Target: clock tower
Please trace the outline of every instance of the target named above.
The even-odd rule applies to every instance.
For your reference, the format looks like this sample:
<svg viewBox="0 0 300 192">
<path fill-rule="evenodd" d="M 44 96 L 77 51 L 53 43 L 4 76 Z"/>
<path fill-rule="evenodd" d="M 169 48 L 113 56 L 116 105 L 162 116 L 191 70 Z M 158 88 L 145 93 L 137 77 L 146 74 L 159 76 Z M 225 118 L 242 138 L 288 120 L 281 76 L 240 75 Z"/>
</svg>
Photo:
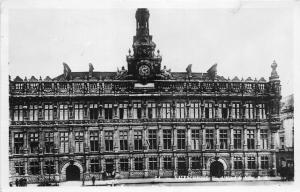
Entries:
<svg viewBox="0 0 300 192">
<path fill-rule="evenodd" d="M 132 44 L 133 52 L 132 56 L 130 51 L 127 57 L 128 69 L 128 79 L 139 79 L 142 83 L 146 83 L 150 81 L 155 79 L 160 72 L 162 59 L 157 50 L 157 54 L 154 53 L 156 45 L 152 40 L 152 36 L 149 33 L 149 16 L 150 18 L 149 10 L 145 8 L 138 8 L 135 15 L 136 19 L 136 34 L 133 38 L 133 46 Z"/>
</svg>

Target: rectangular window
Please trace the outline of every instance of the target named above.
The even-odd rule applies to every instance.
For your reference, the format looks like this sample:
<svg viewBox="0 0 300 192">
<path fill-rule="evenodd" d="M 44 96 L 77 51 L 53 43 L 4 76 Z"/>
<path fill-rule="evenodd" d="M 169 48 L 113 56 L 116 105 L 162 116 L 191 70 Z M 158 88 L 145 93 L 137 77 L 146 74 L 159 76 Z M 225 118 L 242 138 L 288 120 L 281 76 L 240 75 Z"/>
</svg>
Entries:
<svg viewBox="0 0 300 192">
<path fill-rule="evenodd" d="M 38 161 L 31 161 L 29 165 L 30 167 L 30 171 L 32 175 L 39 175 L 40 173 L 40 166 Z"/>
<path fill-rule="evenodd" d="M 53 160 L 46 160 L 44 164 L 44 173 L 47 174 L 54 174 L 55 172 L 55 164 Z"/>
<path fill-rule="evenodd" d="M 181 102 L 177 103 L 176 104 L 176 118 L 185 118 L 185 104 Z"/>
<path fill-rule="evenodd" d="M 100 171 L 100 163 L 99 159 L 91 159 L 90 162 L 90 169 L 91 173 L 99 173 Z"/>
<path fill-rule="evenodd" d="M 192 132 L 192 147 L 191 145 L 192 150 L 199 150 L 200 148 L 200 130 L 193 129 Z"/>
<path fill-rule="evenodd" d="M 167 170 L 171 170 L 172 168 L 172 161 L 171 157 L 164 157 L 163 159 L 164 169 Z"/>
<path fill-rule="evenodd" d="M 80 153 L 78 152 L 83 152 L 84 148 L 83 150 L 83 147 L 84 133 L 82 132 L 75 132 L 75 152 Z"/>
<path fill-rule="evenodd" d="M 171 118 L 171 114 L 170 103 L 162 103 L 162 115 L 161 113 L 162 118 Z"/>
<path fill-rule="evenodd" d="M 95 152 L 99 151 L 99 132 L 97 131 L 91 131 L 90 134 L 90 148 L 91 152 Z"/>
<path fill-rule="evenodd" d="M 38 106 L 36 105 L 29 105 L 29 121 L 37 121 L 38 119 Z"/>
<path fill-rule="evenodd" d="M 143 170 L 143 158 L 135 158 L 134 161 L 135 166 L 135 170 Z"/>
<path fill-rule="evenodd" d="M 124 159 L 120 159 L 120 167 L 121 171 L 128 171 L 129 169 L 129 165 L 128 158 Z"/>
<path fill-rule="evenodd" d="M 191 165 L 192 167 L 191 168 L 195 170 L 196 169 L 201 169 L 201 161 L 199 157 L 192 157 L 191 160 Z"/>
<path fill-rule="evenodd" d="M 147 117 L 150 119 L 152 119 L 156 118 L 156 104 L 152 102 L 150 102 L 149 104 L 148 102 L 147 109 Z"/>
<path fill-rule="evenodd" d="M 214 112 L 213 107 L 213 103 L 208 102 L 210 103 L 205 103 L 204 109 L 205 117 L 206 118 L 213 118 L 214 116 L 213 110 Z"/>
<path fill-rule="evenodd" d="M 105 131 L 105 147 L 106 151 L 113 151 L 113 131 Z"/>
<path fill-rule="evenodd" d="M 38 153 L 39 151 L 39 134 L 37 133 L 29 133 L 29 138 L 30 152 L 33 153 Z"/>
<path fill-rule="evenodd" d="M 261 144 L 262 149 L 268 149 L 268 130 L 266 129 L 262 129 L 261 131 L 260 129 Z"/>
<path fill-rule="evenodd" d="M 269 167 L 269 158 L 266 156 L 261 156 L 261 169 L 268 169 Z"/>
<path fill-rule="evenodd" d="M 171 141 L 172 135 L 171 130 L 163 130 L 163 148 L 166 149 L 171 149 Z"/>
<path fill-rule="evenodd" d="M 245 113 L 245 117 L 249 119 L 253 119 L 254 118 L 254 114 L 253 105 L 254 104 L 248 103 L 246 105 Z"/>
<path fill-rule="evenodd" d="M 122 119 L 128 119 L 128 104 L 119 104 L 119 118 Z"/>
<path fill-rule="evenodd" d="M 45 104 L 44 107 L 44 118 L 46 121 L 53 120 L 53 105 L 51 104 Z"/>
<path fill-rule="evenodd" d="M 219 117 L 221 117 L 223 119 L 227 119 L 228 117 L 228 111 L 227 104 L 223 103 L 221 104 L 219 104 Z"/>
<path fill-rule="evenodd" d="M 234 135 L 233 133 L 234 139 L 234 149 L 241 149 L 242 147 L 242 131 L 240 130 L 234 130 Z"/>
<path fill-rule="evenodd" d="M 59 110 L 60 120 L 68 120 L 69 118 L 68 109 L 68 105 L 64 104 L 60 104 L 62 105 L 59 105 Z"/>
<path fill-rule="evenodd" d="M 142 117 L 142 112 L 141 103 L 134 103 L 133 106 L 133 118 L 136 119 L 141 119 Z"/>
<path fill-rule="evenodd" d="M 96 104 L 90 104 L 89 109 L 89 114 L 90 112 L 89 116 L 91 120 L 97 120 L 98 118 L 98 105 Z"/>
<path fill-rule="evenodd" d="M 128 150 L 128 131 L 121 131 L 119 132 L 120 142 L 120 149 L 121 151 Z"/>
<path fill-rule="evenodd" d="M 135 130 L 134 133 L 134 150 L 141 150 L 143 149 L 142 142 L 142 131 L 140 130 Z"/>
<path fill-rule="evenodd" d="M 242 157 L 234 157 L 234 169 L 243 169 L 243 166 Z"/>
<path fill-rule="evenodd" d="M 113 113 L 112 104 L 104 104 L 104 113 L 105 119 L 112 119 L 113 115 Z"/>
<path fill-rule="evenodd" d="M 155 157 L 150 157 L 149 160 L 149 170 L 157 170 L 158 164 L 157 158 Z"/>
<path fill-rule="evenodd" d="M 256 169 L 256 166 L 255 157 L 248 157 L 247 160 L 248 165 L 248 169 Z"/>
<path fill-rule="evenodd" d="M 206 131 L 206 149 L 214 149 L 214 130 L 208 129 Z"/>
<path fill-rule="evenodd" d="M 266 119 L 266 115 L 265 104 L 260 104 L 258 105 L 259 107 L 259 111 L 260 119 Z"/>
<path fill-rule="evenodd" d="M 52 132 L 45 132 L 45 153 L 52 153 L 54 148 L 54 133 Z"/>
<path fill-rule="evenodd" d="M 200 104 L 197 102 L 192 102 L 190 106 L 190 118 L 197 119 L 195 118 L 200 118 L 201 116 Z"/>
<path fill-rule="evenodd" d="M 23 121 L 23 106 L 22 105 L 18 105 L 14 107 L 14 116 L 13 120 L 16 121 Z"/>
<path fill-rule="evenodd" d="M 67 132 L 60 132 L 60 153 L 68 153 L 69 151 L 69 133 Z"/>
<path fill-rule="evenodd" d="M 255 141 L 254 134 L 254 130 L 247 130 L 247 148 L 250 149 L 255 149 Z"/>
<path fill-rule="evenodd" d="M 185 130 L 177 130 L 177 148 L 180 150 L 184 150 L 185 148 Z"/>
<path fill-rule="evenodd" d="M 83 104 L 75 104 L 75 120 L 83 120 Z"/>
<path fill-rule="evenodd" d="M 24 143 L 24 134 L 22 133 L 14 133 L 14 150 L 15 154 L 21 154 L 23 149 Z"/>
<path fill-rule="evenodd" d="M 220 132 L 220 149 L 228 149 L 228 130 L 221 129 Z"/>
<path fill-rule="evenodd" d="M 238 103 L 233 103 L 232 106 L 232 118 L 235 119 L 239 119 L 240 117 L 240 104 Z"/>
<path fill-rule="evenodd" d="M 15 170 L 18 175 L 24 175 L 25 173 L 25 169 L 24 162 L 15 162 Z"/>
<path fill-rule="evenodd" d="M 149 149 L 152 150 L 157 149 L 157 130 L 148 130 L 149 145 Z"/>
</svg>

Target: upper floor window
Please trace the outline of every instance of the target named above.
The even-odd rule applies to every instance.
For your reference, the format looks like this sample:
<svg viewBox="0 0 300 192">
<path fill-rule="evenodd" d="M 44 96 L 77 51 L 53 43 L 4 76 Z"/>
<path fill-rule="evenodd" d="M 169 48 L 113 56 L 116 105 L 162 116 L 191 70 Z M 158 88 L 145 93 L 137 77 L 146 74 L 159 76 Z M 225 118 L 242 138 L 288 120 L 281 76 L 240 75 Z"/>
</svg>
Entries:
<svg viewBox="0 0 300 192">
<path fill-rule="evenodd" d="M 210 103 L 205 103 L 204 111 L 205 113 L 205 118 L 213 118 L 214 117 L 213 110 L 214 112 L 213 107 L 213 103 L 209 102 Z"/>
<path fill-rule="evenodd" d="M 181 102 L 177 103 L 176 104 L 176 118 L 184 118 L 185 116 L 185 103 Z"/>
<path fill-rule="evenodd" d="M 223 129 L 221 129 L 220 132 L 220 149 L 228 149 L 228 131 Z"/>
<path fill-rule="evenodd" d="M 264 149 L 268 149 L 268 130 L 266 129 L 262 129 L 261 131 L 260 129 L 261 144 L 261 148 Z"/>
<path fill-rule="evenodd" d="M 21 105 L 16 105 L 14 108 L 14 115 L 13 120 L 16 121 L 23 121 L 23 106 Z"/>
<path fill-rule="evenodd" d="M 255 141 L 254 134 L 254 130 L 247 130 L 247 148 L 250 149 L 255 149 Z"/>
<path fill-rule="evenodd" d="M 172 134 L 171 130 L 163 130 L 163 148 L 166 149 L 171 149 L 171 142 Z"/>
<path fill-rule="evenodd" d="M 233 103 L 232 106 L 232 117 L 233 119 L 237 119 L 240 118 L 240 104 L 238 103 Z"/>
<path fill-rule="evenodd" d="M 91 131 L 90 134 L 90 150 L 93 152 L 95 152 L 99 150 L 99 132 L 97 131 Z"/>
<path fill-rule="evenodd" d="M 16 154 L 20 154 L 22 151 L 24 144 L 24 134 L 22 133 L 14 133 L 14 151 Z"/>
<path fill-rule="evenodd" d="M 29 120 L 32 121 L 37 121 L 38 119 L 38 106 L 36 105 L 29 105 Z"/>
<path fill-rule="evenodd" d="M 84 148 L 83 150 L 83 145 L 84 135 L 83 137 L 84 133 L 81 131 L 76 131 L 75 134 L 75 152 L 83 152 Z"/>
<path fill-rule="evenodd" d="M 142 142 L 142 131 L 140 130 L 135 130 L 134 133 L 134 149 L 137 150 L 141 150 L 143 149 Z"/>
<path fill-rule="evenodd" d="M 119 132 L 120 144 L 120 149 L 121 151 L 128 150 L 128 131 L 123 130 Z"/>
<path fill-rule="evenodd" d="M 69 133 L 67 132 L 60 132 L 60 153 L 68 153 L 69 151 Z"/>
<path fill-rule="evenodd" d="M 206 149 L 214 149 L 214 130 L 210 129 L 207 129 L 206 132 Z"/>
<path fill-rule="evenodd" d="M 45 153 L 52 153 L 54 148 L 54 133 L 52 132 L 45 132 L 45 141 L 44 139 L 45 145 Z"/>
<path fill-rule="evenodd" d="M 33 153 L 38 153 L 39 149 L 39 134 L 37 133 L 29 133 L 29 138 L 30 152 Z"/>
<path fill-rule="evenodd" d="M 105 141 L 105 150 L 108 151 L 113 151 L 113 131 L 105 131 L 105 139 L 104 137 Z"/>
<path fill-rule="evenodd" d="M 83 118 L 83 104 L 75 104 L 75 120 L 82 120 Z"/>
<path fill-rule="evenodd" d="M 105 119 L 112 119 L 113 117 L 113 113 L 112 104 L 104 104 L 104 113 Z"/>
<path fill-rule="evenodd" d="M 98 118 L 98 105 L 96 104 L 90 104 L 89 109 L 89 114 L 90 112 L 89 116 L 91 120 L 97 120 Z"/>
<path fill-rule="evenodd" d="M 68 112 L 69 114 L 68 105 L 66 104 L 62 104 L 60 105 L 59 106 L 59 110 L 60 120 L 68 120 L 69 119 L 69 115 Z"/>
<path fill-rule="evenodd" d="M 149 144 L 149 148 L 150 150 L 157 149 L 157 130 L 149 130 L 148 132 Z"/>
<path fill-rule="evenodd" d="M 177 130 L 177 148 L 180 150 L 184 150 L 185 148 L 185 130 Z"/>
<path fill-rule="evenodd" d="M 146 114 L 149 119 L 157 118 L 156 117 L 156 104 L 152 102 L 151 102 L 147 104 L 147 111 L 146 112 L 148 113 Z"/>
<path fill-rule="evenodd" d="M 266 109 L 265 108 L 266 104 L 260 104 L 258 105 L 259 109 L 259 113 L 260 119 L 266 119 Z"/>
<path fill-rule="evenodd" d="M 248 103 L 246 105 L 245 113 L 245 117 L 248 119 L 253 119 L 254 118 L 254 114 L 253 105 L 254 104 Z"/>
<path fill-rule="evenodd" d="M 228 111 L 227 104 L 223 103 L 219 104 L 219 117 L 224 119 L 228 118 Z"/>
<path fill-rule="evenodd" d="M 122 104 L 119 104 L 119 118 L 122 119 L 128 119 L 128 104 L 124 104 L 126 103 Z"/>
<path fill-rule="evenodd" d="M 233 137 L 234 135 L 234 149 L 241 149 L 242 147 L 242 131 L 240 130 L 234 130 Z"/>
<path fill-rule="evenodd" d="M 141 103 L 134 103 L 133 106 L 133 118 L 136 119 L 141 119 L 142 117 L 142 112 Z"/>
<path fill-rule="evenodd" d="M 196 129 L 193 129 L 192 132 L 192 150 L 199 150 L 200 148 L 200 130 Z"/>
<path fill-rule="evenodd" d="M 44 107 L 44 118 L 46 121 L 51 120 L 53 120 L 53 105 L 51 104 L 45 104 Z"/>
<path fill-rule="evenodd" d="M 171 118 L 171 114 L 170 103 L 162 103 L 162 108 L 161 113 L 162 111 L 161 117 L 164 118 Z"/>
<path fill-rule="evenodd" d="M 192 102 L 190 106 L 190 118 L 201 118 L 201 111 L 200 104 L 197 102 Z"/>
</svg>

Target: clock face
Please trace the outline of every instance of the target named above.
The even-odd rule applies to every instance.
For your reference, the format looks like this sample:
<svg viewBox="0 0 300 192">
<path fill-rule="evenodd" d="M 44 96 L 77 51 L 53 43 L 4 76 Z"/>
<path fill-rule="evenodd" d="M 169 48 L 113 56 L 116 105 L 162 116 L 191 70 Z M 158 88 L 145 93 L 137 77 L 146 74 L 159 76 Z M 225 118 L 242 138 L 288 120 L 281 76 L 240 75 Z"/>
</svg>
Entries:
<svg viewBox="0 0 300 192">
<path fill-rule="evenodd" d="M 140 75 L 146 77 L 144 76 L 149 76 L 150 74 L 150 67 L 146 65 L 143 65 L 139 67 L 139 73 Z"/>
</svg>

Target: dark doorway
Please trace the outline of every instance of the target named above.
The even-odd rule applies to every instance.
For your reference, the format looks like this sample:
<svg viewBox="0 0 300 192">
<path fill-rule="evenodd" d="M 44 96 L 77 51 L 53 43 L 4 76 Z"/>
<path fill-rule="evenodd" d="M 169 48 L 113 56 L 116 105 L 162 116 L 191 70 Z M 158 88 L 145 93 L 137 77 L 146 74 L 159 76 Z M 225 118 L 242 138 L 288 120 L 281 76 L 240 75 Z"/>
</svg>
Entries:
<svg viewBox="0 0 300 192">
<path fill-rule="evenodd" d="M 222 163 L 218 161 L 213 161 L 215 162 L 211 163 L 210 168 L 210 172 L 211 176 L 216 177 L 220 177 L 224 176 L 224 167 Z"/>
<path fill-rule="evenodd" d="M 180 176 L 184 175 L 184 176 L 188 175 L 187 165 L 186 162 L 185 158 L 178 158 L 178 174 L 179 176 L 182 175 Z"/>
<path fill-rule="evenodd" d="M 78 167 L 74 165 L 69 165 L 66 170 L 66 180 L 69 181 L 80 180 L 80 171 Z"/>
</svg>

